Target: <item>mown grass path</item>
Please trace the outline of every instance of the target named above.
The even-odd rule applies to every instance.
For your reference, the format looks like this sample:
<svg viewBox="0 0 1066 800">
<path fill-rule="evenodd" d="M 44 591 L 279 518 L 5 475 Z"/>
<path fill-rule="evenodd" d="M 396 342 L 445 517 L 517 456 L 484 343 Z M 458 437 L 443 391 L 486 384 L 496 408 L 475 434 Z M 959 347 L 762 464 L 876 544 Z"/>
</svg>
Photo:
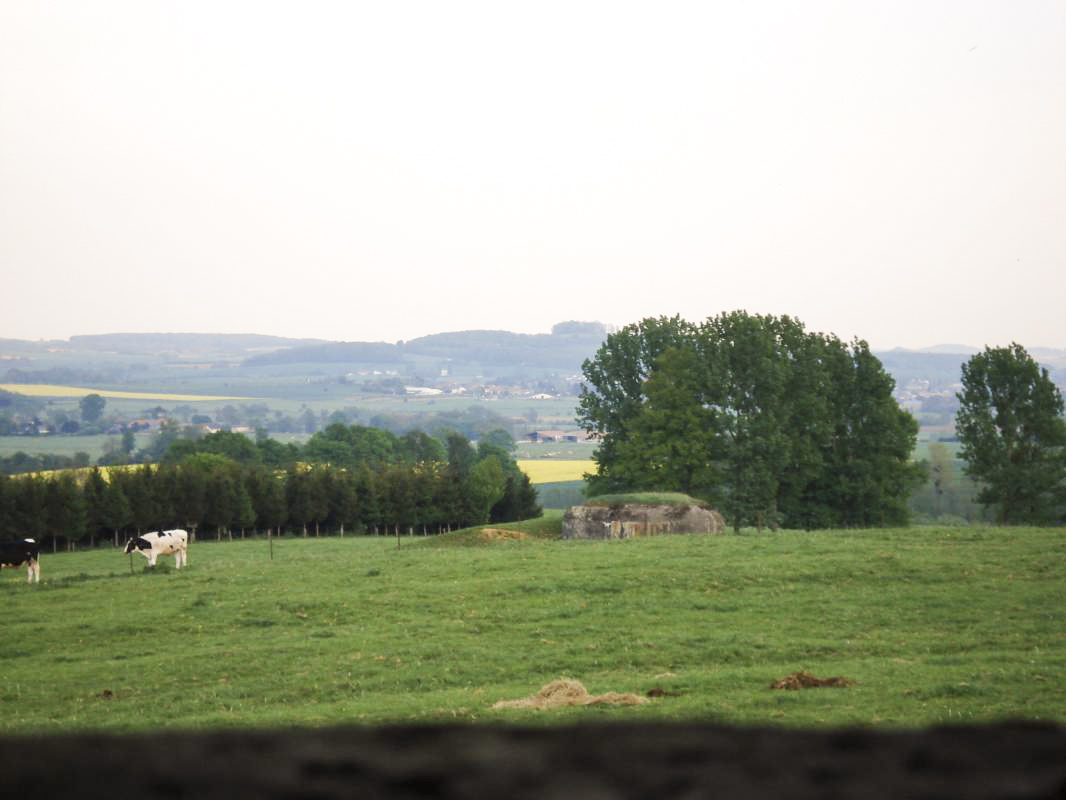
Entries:
<svg viewBox="0 0 1066 800">
<path fill-rule="evenodd" d="M 546 724 L 596 719 L 697 719 L 739 724 L 918 726 L 1015 718 L 1066 720 L 1066 535 L 1041 528 L 790 533 L 756 536 L 673 536 L 603 543 L 500 539 L 484 546 L 440 547 L 433 540 L 370 538 L 276 540 L 271 563 L 266 540 L 192 545 L 188 570 L 159 569 L 154 573 L 110 549 L 42 557 L 43 583 L 27 587 L 24 573 L 2 572 L 3 633 L 0 642 L 0 732 L 303 725 L 470 720 Z M 658 686 L 676 694 L 633 707 L 589 707 L 547 712 L 490 710 L 496 700 L 521 698 L 562 676 L 578 679 L 592 692 L 645 692 Z M 852 688 L 770 691 L 770 682 L 799 670 L 858 681 Z"/>
</svg>

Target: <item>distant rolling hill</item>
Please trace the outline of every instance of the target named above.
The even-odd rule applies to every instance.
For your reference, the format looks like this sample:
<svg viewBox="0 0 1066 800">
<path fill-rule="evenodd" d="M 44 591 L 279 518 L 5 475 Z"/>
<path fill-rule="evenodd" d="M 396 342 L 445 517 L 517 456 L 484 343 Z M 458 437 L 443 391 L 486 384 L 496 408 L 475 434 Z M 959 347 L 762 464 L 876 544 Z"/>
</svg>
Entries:
<svg viewBox="0 0 1066 800">
<path fill-rule="evenodd" d="M 136 354 L 226 355 L 243 357 L 253 353 L 286 348 L 311 346 L 322 343 L 320 339 L 297 339 L 255 334 L 150 333 L 116 333 L 112 334 L 84 335 L 71 336 L 68 347 L 74 350 Z"/>
<path fill-rule="evenodd" d="M 430 358 L 445 363 L 541 368 L 578 372 L 583 361 L 593 355 L 607 335 L 606 327 L 598 323 L 562 323 L 555 326 L 551 334 L 522 334 L 503 331 L 476 330 L 436 334 L 396 344 L 359 342 L 331 342 L 292 347 L 249 357 L 244 363 L 248 366 L 305 363 L 399 363 L 410 357 Z"/>
</svg>

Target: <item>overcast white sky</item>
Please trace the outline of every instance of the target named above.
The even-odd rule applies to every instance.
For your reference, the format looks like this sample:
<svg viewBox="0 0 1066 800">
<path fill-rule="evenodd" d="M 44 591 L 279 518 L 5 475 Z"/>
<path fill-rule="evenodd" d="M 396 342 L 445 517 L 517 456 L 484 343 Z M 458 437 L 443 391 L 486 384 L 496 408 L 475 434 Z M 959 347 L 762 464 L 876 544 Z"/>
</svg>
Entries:
<svg viewBox="0 0 1066 800">
<path fill-rule="evenodd" d="M 622 325 L 649 316 L 679 314 L 693 321 L 733 309 L 798 317 L 810 330 L 862 337 L 878 348 L 953 343 L 1066 347 L 1066 4 L 1061 0 L 714 2 L 198 2 L 6 0 L 0 11 L 0 337 L 36 339 L 119 331 L 245 332 L 346 340 L 394 341 L 442 331 L 495 328 L 536 334 L 570 318 Z"/>
</svg>

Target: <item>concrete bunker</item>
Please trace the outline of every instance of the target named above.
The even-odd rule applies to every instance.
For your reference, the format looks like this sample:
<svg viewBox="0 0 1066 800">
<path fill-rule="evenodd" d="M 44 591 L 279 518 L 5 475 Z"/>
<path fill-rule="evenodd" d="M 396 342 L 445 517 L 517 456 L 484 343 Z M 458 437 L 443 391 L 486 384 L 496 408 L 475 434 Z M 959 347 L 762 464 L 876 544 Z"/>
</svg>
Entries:
<svg viewBox="0 0 1066 800">
<path fill-rule="evenodd" d="M 725 521 L 720 513 L 690 498 L 683 501 L 667 503 L 641 502 L 622 500 L 591 501 L 585 505 L 571 507 L 563 516 L 562 539 L 626 539 L 676 533 L 697 533 L 720 534 L 725 531 Z"/>
</svg>

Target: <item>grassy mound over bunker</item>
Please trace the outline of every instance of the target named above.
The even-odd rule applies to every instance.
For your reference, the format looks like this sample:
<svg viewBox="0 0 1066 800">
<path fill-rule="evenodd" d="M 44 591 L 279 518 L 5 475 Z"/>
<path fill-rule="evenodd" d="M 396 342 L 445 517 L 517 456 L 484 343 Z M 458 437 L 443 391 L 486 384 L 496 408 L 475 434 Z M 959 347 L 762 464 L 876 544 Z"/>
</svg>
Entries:
<svg viewBox="0 0 1066 800">
<path fill-rule="evenodd" d="M 587 506 L 610 507 L 629 505 L 683 506 L 696 506 L 702 508 L 709 508 L 708 504 L 703 501 L 683 493 L 671 492 L 650 492 L 650 491 L 603 495 L 589 498 L 583 504 Z"/>
</svg>

